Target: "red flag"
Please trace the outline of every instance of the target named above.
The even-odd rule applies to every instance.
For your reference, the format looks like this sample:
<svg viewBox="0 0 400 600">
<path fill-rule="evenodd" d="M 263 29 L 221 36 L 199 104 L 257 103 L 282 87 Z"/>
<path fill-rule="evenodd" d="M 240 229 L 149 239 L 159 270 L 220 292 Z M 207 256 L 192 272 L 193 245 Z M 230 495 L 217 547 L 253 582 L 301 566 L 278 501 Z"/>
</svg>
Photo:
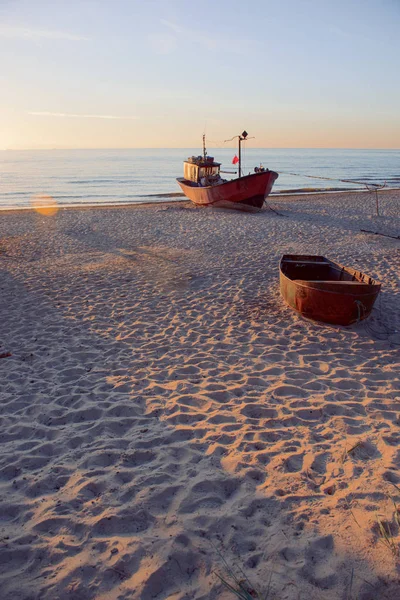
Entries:
<svg viewBox="0 0 400 600">
<path fill-rule="evenodd" d="M 232 160 L 232 164 L 236 165 L 239 161 L 239 157 L 238 159 L 237 155 L 235 155 Z"/>
</svg>

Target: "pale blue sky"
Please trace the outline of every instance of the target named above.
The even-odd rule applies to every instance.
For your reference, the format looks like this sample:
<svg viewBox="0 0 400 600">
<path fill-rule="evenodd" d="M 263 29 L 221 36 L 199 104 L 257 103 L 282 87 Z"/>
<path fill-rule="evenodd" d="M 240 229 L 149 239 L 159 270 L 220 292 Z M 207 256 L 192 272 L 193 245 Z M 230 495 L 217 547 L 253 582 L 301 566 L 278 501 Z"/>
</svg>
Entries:
<svg viewBox="0 0 400 600">
<path fill-rule="evenodd" d="M 199 145 L 204 127 L 210 140 L 224 140 L 245 128 L 255 136 L 254 147 L 400 147 L 400 34 L 400 0 L 242 0 L 204 0 L 200 3 L 183 0 L 0 0 L 0 148 L 11 147 L 191 147 Z"/>
</svg>

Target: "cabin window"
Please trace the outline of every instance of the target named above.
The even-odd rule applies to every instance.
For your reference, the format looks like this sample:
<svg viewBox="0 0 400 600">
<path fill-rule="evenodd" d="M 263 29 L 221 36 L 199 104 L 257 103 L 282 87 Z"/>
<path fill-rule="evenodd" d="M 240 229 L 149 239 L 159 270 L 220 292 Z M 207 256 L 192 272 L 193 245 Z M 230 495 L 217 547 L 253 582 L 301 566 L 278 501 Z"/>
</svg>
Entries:
<svg viewBox="0 0 400 600">
<path fill-rule="evenodd" d="M 216 167 L 203 167 L 199 169 L 199 176 L 200 178 L 209 176 L 213 176 L 218 175 L 219 171 L 219 167 L 215 166 Z"/>
<path fill-rule="evenodd" d="M 219 170 L 219 165 L 210 165 L 204 166 L 204 162 L 202 166 L 189 162 L 184 162 L 184 178 L 190 181 L 197 182 L 204 178 L 214 178 L 218 179 L 220 171 Z"/>
</svg>

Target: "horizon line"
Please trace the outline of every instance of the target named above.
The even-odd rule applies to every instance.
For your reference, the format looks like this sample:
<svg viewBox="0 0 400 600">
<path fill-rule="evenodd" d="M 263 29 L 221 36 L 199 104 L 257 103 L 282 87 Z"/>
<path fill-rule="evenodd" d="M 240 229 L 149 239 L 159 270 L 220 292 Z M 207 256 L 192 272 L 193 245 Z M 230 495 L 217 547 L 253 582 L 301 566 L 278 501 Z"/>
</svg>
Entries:
<svg viewBox="0 0 400 600">
<path fill-rule="evenodd" d="M 171 147 L 165 146 L 133 146 L 129 147 L 58 147 L 37 148 L 33 147 L 15 148 L 0 148 L 0 151 L 6 152 L 11 151 L 57 151 L 70 150 L 77 151 L 100 150 L 116 151 L 129 150 L 194 150 L 194 146 Z M 396 148 L 392 147 L 350 147 L 334 146 L 330 147 L 314 146 L 262 146 L 247 148 L 249 150 L 279 150 L 283 149 L 288 150 L 389 150 L 400 151 L 400 147 Z M 227 146 L 216 146 L 211 149 L 214 150 L 235 150 Z"/>
</svg>

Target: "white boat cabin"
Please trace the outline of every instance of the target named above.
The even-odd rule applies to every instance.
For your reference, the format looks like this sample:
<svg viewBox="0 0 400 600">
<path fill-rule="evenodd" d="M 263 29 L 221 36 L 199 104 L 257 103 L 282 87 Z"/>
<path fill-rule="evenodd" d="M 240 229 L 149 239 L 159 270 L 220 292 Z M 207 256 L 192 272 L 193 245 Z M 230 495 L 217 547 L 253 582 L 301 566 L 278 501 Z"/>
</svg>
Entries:
<svg viewBox="0 0 400 600">
<path fill-rule="evenodd" d="M 194 157 L 194 156 L 185 161 L 184 162 L 184 179 L 192 182 L 200 186 L 214 185 L 220 182 L 221 179 L 220 174 L 220 168 L 221 164 L 214 162 L 213 157 L 206 157 L 206 159 L 202 156 Z"/>
</svg>

